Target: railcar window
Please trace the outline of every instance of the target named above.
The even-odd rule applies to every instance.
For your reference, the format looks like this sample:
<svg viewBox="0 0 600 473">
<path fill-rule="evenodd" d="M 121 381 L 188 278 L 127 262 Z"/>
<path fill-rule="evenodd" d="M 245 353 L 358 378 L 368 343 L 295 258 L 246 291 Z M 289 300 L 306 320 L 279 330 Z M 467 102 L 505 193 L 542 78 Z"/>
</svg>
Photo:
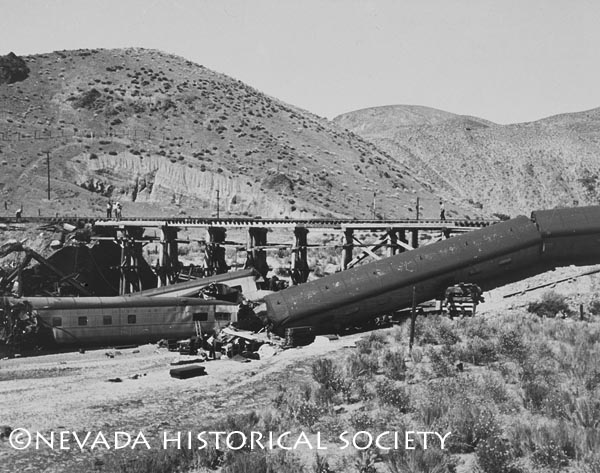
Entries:
<svg viewBox="0 0 600 473">
<path fill-rule="evenodd" d="M 216 312 L 215 315 L 215 320 L 222 321 L 230 321 L 232 315 L 226 312 Z"/>
<path fill-rule="evenodd" d="M 200 321 L 200 322 L 204 321 L 208 321 L 208 313 L 204 312 L 196 312 L 198 313 L 193 313 L 193 321 Z"/>
<path fill-rule="evenodd" d="M 62 318 L 60 317 L 53 317 L 52 320 L 52 326 L 54 327 L 58 326 L 62 326 Z"/>
<path fill-rule="evenodd" d="M 103 325 L 112 325 L 112 316 L 103 316 Z"/>
<path fill-rule="evenodd" d="M 136 322 L 136 314 L 129 314 L 128 317 L 128 324 L 135 324 Z"/>
<path fill-rule="evenodd" d="M 78 317 L 78 325 L 81 326 L 86 326 L 88 321 L 87 318 L 87 316 L 82 316 Z"/>
</svg>

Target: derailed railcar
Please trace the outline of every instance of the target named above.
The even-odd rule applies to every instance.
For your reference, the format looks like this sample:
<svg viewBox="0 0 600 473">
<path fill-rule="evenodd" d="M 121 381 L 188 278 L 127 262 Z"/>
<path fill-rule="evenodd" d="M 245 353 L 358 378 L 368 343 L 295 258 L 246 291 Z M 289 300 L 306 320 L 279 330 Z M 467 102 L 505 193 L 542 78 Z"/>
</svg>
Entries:
<svg viewBox="0 0 600 473">
<path fill-rule="evenodd" d="M 238 295 L 237 299 L 238 303 L 241 299 L 254 300 L 262 298 L 266 294 L 272 291 L 258 290 L 257 280 L 261 275 L 255 270 L 251 268 L 216 275 L 212 276 L 146 290 L 126 295 L 128 297 L 199 297 L 207 287 L 212 286 L 216 287 L 227 294 L 217 294 L 216 297 L 222 299 L 230 295 Z"/>
<path fill-rule="evenodd" d="M 19 303 L 30 311 L 37 321 L 37 330 L 47 333 L 53 342 L 59 345 L 75 345 L 79 346 L 106 345 L 155 342 L 161 339 L 176 339 L 189 337 L 201 332 L 206 333 L 215 331 L 237 320 L 238 305 L 230 302 L 192 298 L 164 298 L 130 297 L 30 297 L 12 300 L 12 304 Z"/>
<path fill-rule="evenodd" d="M 414 297 L 416 303 L 442 297 L 445 289 L 460 282 L 473 283 L 487 290 L 537 274 L 562 265 L 599 263 L 600 257 L 600 207 L 580 208 L 533 212 L 531 219 L 522 216 L 456 237 L 429 245 L 282 291 L 265 297 L 266 314 L 273 324 L 275 330 L 280 332 L 289 327 L 310 326 L 323 332 L 361 324 L 377 316 L 411 306 Z"/>
</svg>

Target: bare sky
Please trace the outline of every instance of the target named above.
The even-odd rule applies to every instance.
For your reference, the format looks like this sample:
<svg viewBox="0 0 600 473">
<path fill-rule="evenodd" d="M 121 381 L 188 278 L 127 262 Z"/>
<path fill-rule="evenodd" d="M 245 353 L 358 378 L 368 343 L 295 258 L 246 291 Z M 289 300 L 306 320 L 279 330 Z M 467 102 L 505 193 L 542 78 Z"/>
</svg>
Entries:
<svg viewBox="0 0 600 473">
<path fill-rule="evenodd" d="M 242 81 L 274 97 L 329 118 L 348 111 L 380 105 L 405 104 L 423 105 L 461 114 L 474 115 L 500 123 L 528 121 L 555 114 L 600 107 L 600 1 L 594 0 L 213 0 L 25 0 L 0 0 L 0 53 L 32 54 L 64 49 L 132 47 L 148 47 L 176 54 Z"/>
</svg>

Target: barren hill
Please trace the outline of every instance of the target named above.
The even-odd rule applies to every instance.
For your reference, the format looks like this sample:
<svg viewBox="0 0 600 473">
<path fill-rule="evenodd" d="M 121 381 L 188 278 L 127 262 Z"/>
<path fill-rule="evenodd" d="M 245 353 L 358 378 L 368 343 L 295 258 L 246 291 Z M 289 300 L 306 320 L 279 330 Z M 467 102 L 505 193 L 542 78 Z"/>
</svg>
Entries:
<svg viewBox="0 0 600 473">
<path fill-rule="evenodd" d="M 24 203 L 24 213 L 101 214 L 108 199 L 122 201 L 125 215 L 162 215 L 175 213 L 207 216 L 215 213 L 218 194 L 221 215 L 256 215 L 276 217 L 301 217 L 339 215 L 361 218 L 371 216 L 375 197 L 375 212 L 388 218 L 413 216 L 417 195 L 425 206 L 422 215 L 436 216 L 435 198 L 426 185 L 404 165 L 360 137 L 324 119 L 270 97 L 234 79 L 173 55 L 142 49 L 63 51 L 20 58 L 20 75 L 5 74 L 13 79 L 0 84 L 0 199 L 8 203 L 5 215 Z M 46 199 L 47 155 L 50 161 L 51 199 Z M 463 210 L 450 206 L 457 214 L 478 214 L 475 208 Z"/>
<path fill-rule="evenodd" d="M 509 214 L 526 213 L 535 208 L 597 204 L 599 198 L 597 187 L 600 165 L 600 108 L 578 113 L 558 115 L 534 122 L 506 125 L 499 125 L 479 118 L 456 115 L 422 107 L 400 105 L 361 110 L 336 117 L 334 122 L 361 135 L 396 158 L 399 164 L 410 167 L 414 173 L 430 183 L 445 197 L 481 206 L 483 211 Z"/>
</svg>

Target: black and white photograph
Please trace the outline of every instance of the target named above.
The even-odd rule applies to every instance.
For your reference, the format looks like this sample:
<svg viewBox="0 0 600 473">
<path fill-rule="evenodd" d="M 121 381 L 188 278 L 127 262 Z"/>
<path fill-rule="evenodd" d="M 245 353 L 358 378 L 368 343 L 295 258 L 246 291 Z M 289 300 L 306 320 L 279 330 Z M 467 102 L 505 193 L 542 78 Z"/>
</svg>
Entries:
<svg viewBox="0 0 600 473">
<path fill-rule="evenodd" d="M 600 473 L 600 3 L 590 0 L 31 0 L 0 0 L 0 473 Z"/>
</svg>

